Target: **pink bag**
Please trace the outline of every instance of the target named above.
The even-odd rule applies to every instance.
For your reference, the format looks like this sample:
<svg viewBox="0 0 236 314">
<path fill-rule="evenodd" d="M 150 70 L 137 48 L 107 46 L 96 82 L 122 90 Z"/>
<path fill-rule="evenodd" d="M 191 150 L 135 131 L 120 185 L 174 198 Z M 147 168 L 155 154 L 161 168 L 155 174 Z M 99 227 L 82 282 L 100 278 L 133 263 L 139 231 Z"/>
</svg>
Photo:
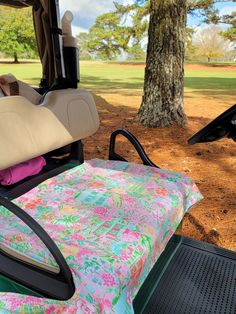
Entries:
<svg viewBox="0 0 236 314">
<path fill-rule="evenodd" d="M 0 184 L 5 185 L 10 185 L 18 182 L 29 176 L 35 175 L 39 173 L 46 164 L 46 163 L 45 159 L 41 156 L 34 158 L 30 160 L 8 168 L 4 170 L 0 170 Z"/>
</svg>

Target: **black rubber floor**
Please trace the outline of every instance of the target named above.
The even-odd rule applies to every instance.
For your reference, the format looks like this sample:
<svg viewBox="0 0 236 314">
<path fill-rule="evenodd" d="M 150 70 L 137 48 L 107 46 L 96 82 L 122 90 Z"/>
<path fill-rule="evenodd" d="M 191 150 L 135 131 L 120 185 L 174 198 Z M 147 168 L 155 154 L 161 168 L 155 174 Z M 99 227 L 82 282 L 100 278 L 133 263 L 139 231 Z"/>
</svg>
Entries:
<svg viewBox="0 0 236 314">
<path fill-rule="evenodd" d="M 204 313 L 231 314 L 236 314 L 236 253 L 216 247 L 212 245 L 186 238 L 175 236 L 169 246 L 173 246 L 176 242 L 175 251 L 173 257 L 166 268 L 163 268 L 161 274 L 155 275 L 155 271 L 149 276 L 149 284 L 153 286 L 151 290 L 148 284 L 148 279 L 144 285 L 145 292 L 150 289 L 148 298 L 141 290 L 134 302 L 135 313 L 160 314 L 200 314 Z M 166 262 L 167 257 L 163 256 Z M 180 238 L 182 239 L 180 244 Z"/>
</svg>

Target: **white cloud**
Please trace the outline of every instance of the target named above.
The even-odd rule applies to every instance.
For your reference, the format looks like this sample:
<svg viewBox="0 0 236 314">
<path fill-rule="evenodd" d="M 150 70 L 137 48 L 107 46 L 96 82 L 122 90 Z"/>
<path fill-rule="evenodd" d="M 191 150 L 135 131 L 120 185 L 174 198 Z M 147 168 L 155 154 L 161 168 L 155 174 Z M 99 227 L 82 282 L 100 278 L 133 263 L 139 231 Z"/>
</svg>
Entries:
<svg viewBox="0 0 236 314">
<path fill-rule="evenodd" d="M 134 0 L 123 0 L 122 3 L 122 4 L 126 5 L 135 3 L 134 2 Z"/>
<path fill-rule="evenodd" d="M 74 16 L 73 25 L 85 29 L 87 29 L 92 26 L 92 25 L 95 21 L 96 17 L 107 12 L 113 11 L 114 7 L 113 0 L 99 0 L 101 1 L 93 0 L 79 0 L 81 1 L 75 0 L 71 0 L 63 1 L 65 0 L 60 0 L 60 7 L 61 15 L 63 15 L 66 10 L 70 10 L 73 14 Z"/>
<path fill-rule="evenodd" d="M 221 16 L 224 15 L 231 14 L 231 13 L 236 11 L 236 5 L 227 5 L 229 6 L 225 6 L 220 9 L 219 12 Z"/>
<path fill-rule="evenodd" d="M 75 38 L 79 33 L 84 32 L 88 32 L 88 29 L 83 28 L 78 26 L 72 25 L 72 33 Z"/>
</svg>

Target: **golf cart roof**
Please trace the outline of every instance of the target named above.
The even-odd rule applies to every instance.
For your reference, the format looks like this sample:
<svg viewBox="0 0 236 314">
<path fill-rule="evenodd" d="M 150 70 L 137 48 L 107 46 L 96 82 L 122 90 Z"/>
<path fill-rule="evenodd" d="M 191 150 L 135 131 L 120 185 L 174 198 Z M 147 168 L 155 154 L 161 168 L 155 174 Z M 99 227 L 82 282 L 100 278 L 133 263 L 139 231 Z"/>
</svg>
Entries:
<svg viewBox="0 0 236 314">
<path fill-rule="evenodd" d="M 18 0 L 0 0 L 0 5 L 10 6 L 16 8 L 22 8 L 32 6 L 33 10 L 33 20 L 35 32 L 36 40 L 38 48 L 39 55 L 42 65 L 42 74 L 41 87 L 49 88 L 51 86 L 56 83 L 58 85 L 63 85 L 62 83 L 65 79 L 65 68 L 63 56 L 62 32 L 61 25 L 59 7 L 59 0 L 28 0 L 24 1 Z"/>
<path fill-rule="evenodd" d="M 33 0 L 28 0 L 24 1 L 20 0 L 0 0 L 0 4 L 13 7 L 18 8 L 26 7 L 31 6 L 37 1 Z"/>
</svg>

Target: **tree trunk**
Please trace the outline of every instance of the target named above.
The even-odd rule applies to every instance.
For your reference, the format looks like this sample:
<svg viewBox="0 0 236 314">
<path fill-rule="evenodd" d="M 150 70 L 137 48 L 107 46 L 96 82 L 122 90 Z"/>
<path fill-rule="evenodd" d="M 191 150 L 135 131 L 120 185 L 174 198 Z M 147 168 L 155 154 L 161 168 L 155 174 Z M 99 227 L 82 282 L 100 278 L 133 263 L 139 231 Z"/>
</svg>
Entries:
<svg viewBox="0 0 236 314">
<path fill-rule="evenodd" d="M 18 57 L 16 52 L 14 52 L 14 63 L 19 63 Z"/>
<path fill-rule="evenodd" d="M 144 94 L 141 106 L 138 113 L 138 119 L 145 127 L 167 127 L 175 123 L 182 126 L 186 124 L 186 116 L 184 112 L 183 105 L 184 77 L 184 60 L 185 40 L 186 18 L 187 15 L 186 0 L 151 0 L 150 11 L 150 18 L 148 36 L 147 58 L 146 63 L 144 87 Z"/>
</svg>

